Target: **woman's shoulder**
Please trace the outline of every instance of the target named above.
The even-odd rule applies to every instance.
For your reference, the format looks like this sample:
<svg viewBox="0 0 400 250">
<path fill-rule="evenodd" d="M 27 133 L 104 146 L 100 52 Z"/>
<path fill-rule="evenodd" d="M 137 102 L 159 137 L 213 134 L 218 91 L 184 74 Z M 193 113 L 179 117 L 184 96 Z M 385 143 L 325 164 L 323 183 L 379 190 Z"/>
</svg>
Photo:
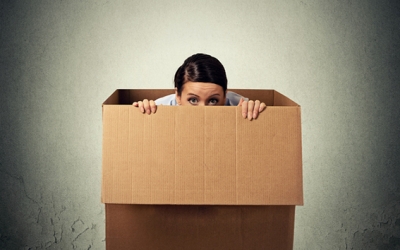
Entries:
<svg viewBox="0 0 400 250">
<path fill-rule="evenodd" d="M 175 99 L 175 94 L 171 94 L 163 97 L 161 97 L 155 100 L 156 105 L 166 105 L 173 106 L 177 105 L 176 98 Z"/>
</svg>

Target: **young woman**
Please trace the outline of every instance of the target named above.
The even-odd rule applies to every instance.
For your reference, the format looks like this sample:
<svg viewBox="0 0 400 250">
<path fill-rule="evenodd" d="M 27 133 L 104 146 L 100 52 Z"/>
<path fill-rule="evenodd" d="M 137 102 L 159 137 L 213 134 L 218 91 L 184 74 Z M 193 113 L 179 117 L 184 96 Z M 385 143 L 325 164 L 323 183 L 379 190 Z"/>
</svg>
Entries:
<svg viewBox="0 0 400 250">
<path fill-rule="evenodd" d="M 157 109 L 157 105 L 181 105 L 204 106 L 242 106 L 242 116 L 250 120 L 257 118 L 259 113 L 263 111 L 266 107 L 265 103 L 258 101 L 260 100 L 253 101 L 243 97 L 233 92 L 227 90 L 227 79 L 225 69 L 218 59 L 206 54 L 195 54 L 185 60 L 183 64 L 178 69 L 174 76 L 175 88 L 175 93 L 158 99 L 154 101 L 145 99 L 145 100 L 133 103 L 134 106 L 139 108 L 142 113 L 150 114 L 155 113 Z"/>
</svg>

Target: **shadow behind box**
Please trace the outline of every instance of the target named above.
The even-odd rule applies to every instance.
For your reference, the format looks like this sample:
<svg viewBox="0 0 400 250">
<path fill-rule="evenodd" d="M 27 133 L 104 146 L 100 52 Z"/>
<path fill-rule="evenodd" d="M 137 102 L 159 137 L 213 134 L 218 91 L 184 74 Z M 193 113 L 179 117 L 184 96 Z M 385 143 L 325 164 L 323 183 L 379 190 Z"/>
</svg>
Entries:
<svg viewBox="0 0 400 250">
<path fill-rule="evenodd" d="M 106 204 L 106 249 L 189 249 L 193 250 L 204 249 L 292 249 L 293 245 L 294 219 L 295 206 L 242 206 L 198 205 L 143 205 L 121 204 Z"/>
<path fill-rule="evenodd" d="M 187 109 L 187 107 L 160 107 L 156 115 L 142 115 L 131 104 L 134 100 L 152 99 L 172 93 L 174 90 L 116 90 L 103 104 L 103 167 L 102 200 L 106 209 L 106 249 L 289 249 L 293 249 L 295 205 L 303 205 L 300 106 L 275 90 L 232 90 L 253 100 L 258 99 L 265 102 L 268 107 L 256 121 L 250 122 L 242 118 L 238 107 L 211 107 Z M 202 141 L 184 140 L 188 134 Z M 182 124 L 191 124 L 188 132 L 182 132 L 189 127 Z M 180 138 L 179 143 L 171 143 L 175 139 Z M 203 128 L 203 124 L 210 124 L 214 125 Z M 255 158 L 250 152 L 258 152 Z"/>
</svg>

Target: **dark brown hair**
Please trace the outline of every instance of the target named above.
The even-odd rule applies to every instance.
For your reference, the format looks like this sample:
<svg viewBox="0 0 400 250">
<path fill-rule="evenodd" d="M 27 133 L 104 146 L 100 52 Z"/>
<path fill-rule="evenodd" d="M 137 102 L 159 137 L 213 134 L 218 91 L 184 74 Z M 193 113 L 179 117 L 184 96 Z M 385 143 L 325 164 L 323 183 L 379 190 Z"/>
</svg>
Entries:
<svg viewBox="0 0 400 250">
<path fill-rule="evenodd" d="M 225 93 L 227 89 L 227 79 L 225 70 L 223 66 L 219 60 L 209 55 L 198 53 L 187 58 L 184 62 L 178 69 L 175 75 L 174 80 L 176 90 L 177 88 L 177 93 L 180 97 L 182 91 L 183 85 L 187 82 L 204 82 L 213 83 L 221 86 Z"/>
</svg>

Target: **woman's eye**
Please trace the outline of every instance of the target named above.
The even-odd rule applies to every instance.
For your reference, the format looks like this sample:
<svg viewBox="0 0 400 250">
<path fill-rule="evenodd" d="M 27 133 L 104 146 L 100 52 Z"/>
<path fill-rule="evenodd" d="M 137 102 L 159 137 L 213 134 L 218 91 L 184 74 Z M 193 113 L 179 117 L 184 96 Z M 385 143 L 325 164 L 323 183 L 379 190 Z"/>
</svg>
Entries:
<svg viewBox="0 0 400 250">
<path fill-rule="evenodd" d="M 196 105 L 198 101 L 197 100 L 196 98 L 189 98 L 188 100 L 190 104 L 195 105 Z"/>
<path fill-rule="evenodd" d="M 210 99 L 209 101 L 209 105 L 214 105 L 218 104 L 218 99 Z"/>
</svg>

